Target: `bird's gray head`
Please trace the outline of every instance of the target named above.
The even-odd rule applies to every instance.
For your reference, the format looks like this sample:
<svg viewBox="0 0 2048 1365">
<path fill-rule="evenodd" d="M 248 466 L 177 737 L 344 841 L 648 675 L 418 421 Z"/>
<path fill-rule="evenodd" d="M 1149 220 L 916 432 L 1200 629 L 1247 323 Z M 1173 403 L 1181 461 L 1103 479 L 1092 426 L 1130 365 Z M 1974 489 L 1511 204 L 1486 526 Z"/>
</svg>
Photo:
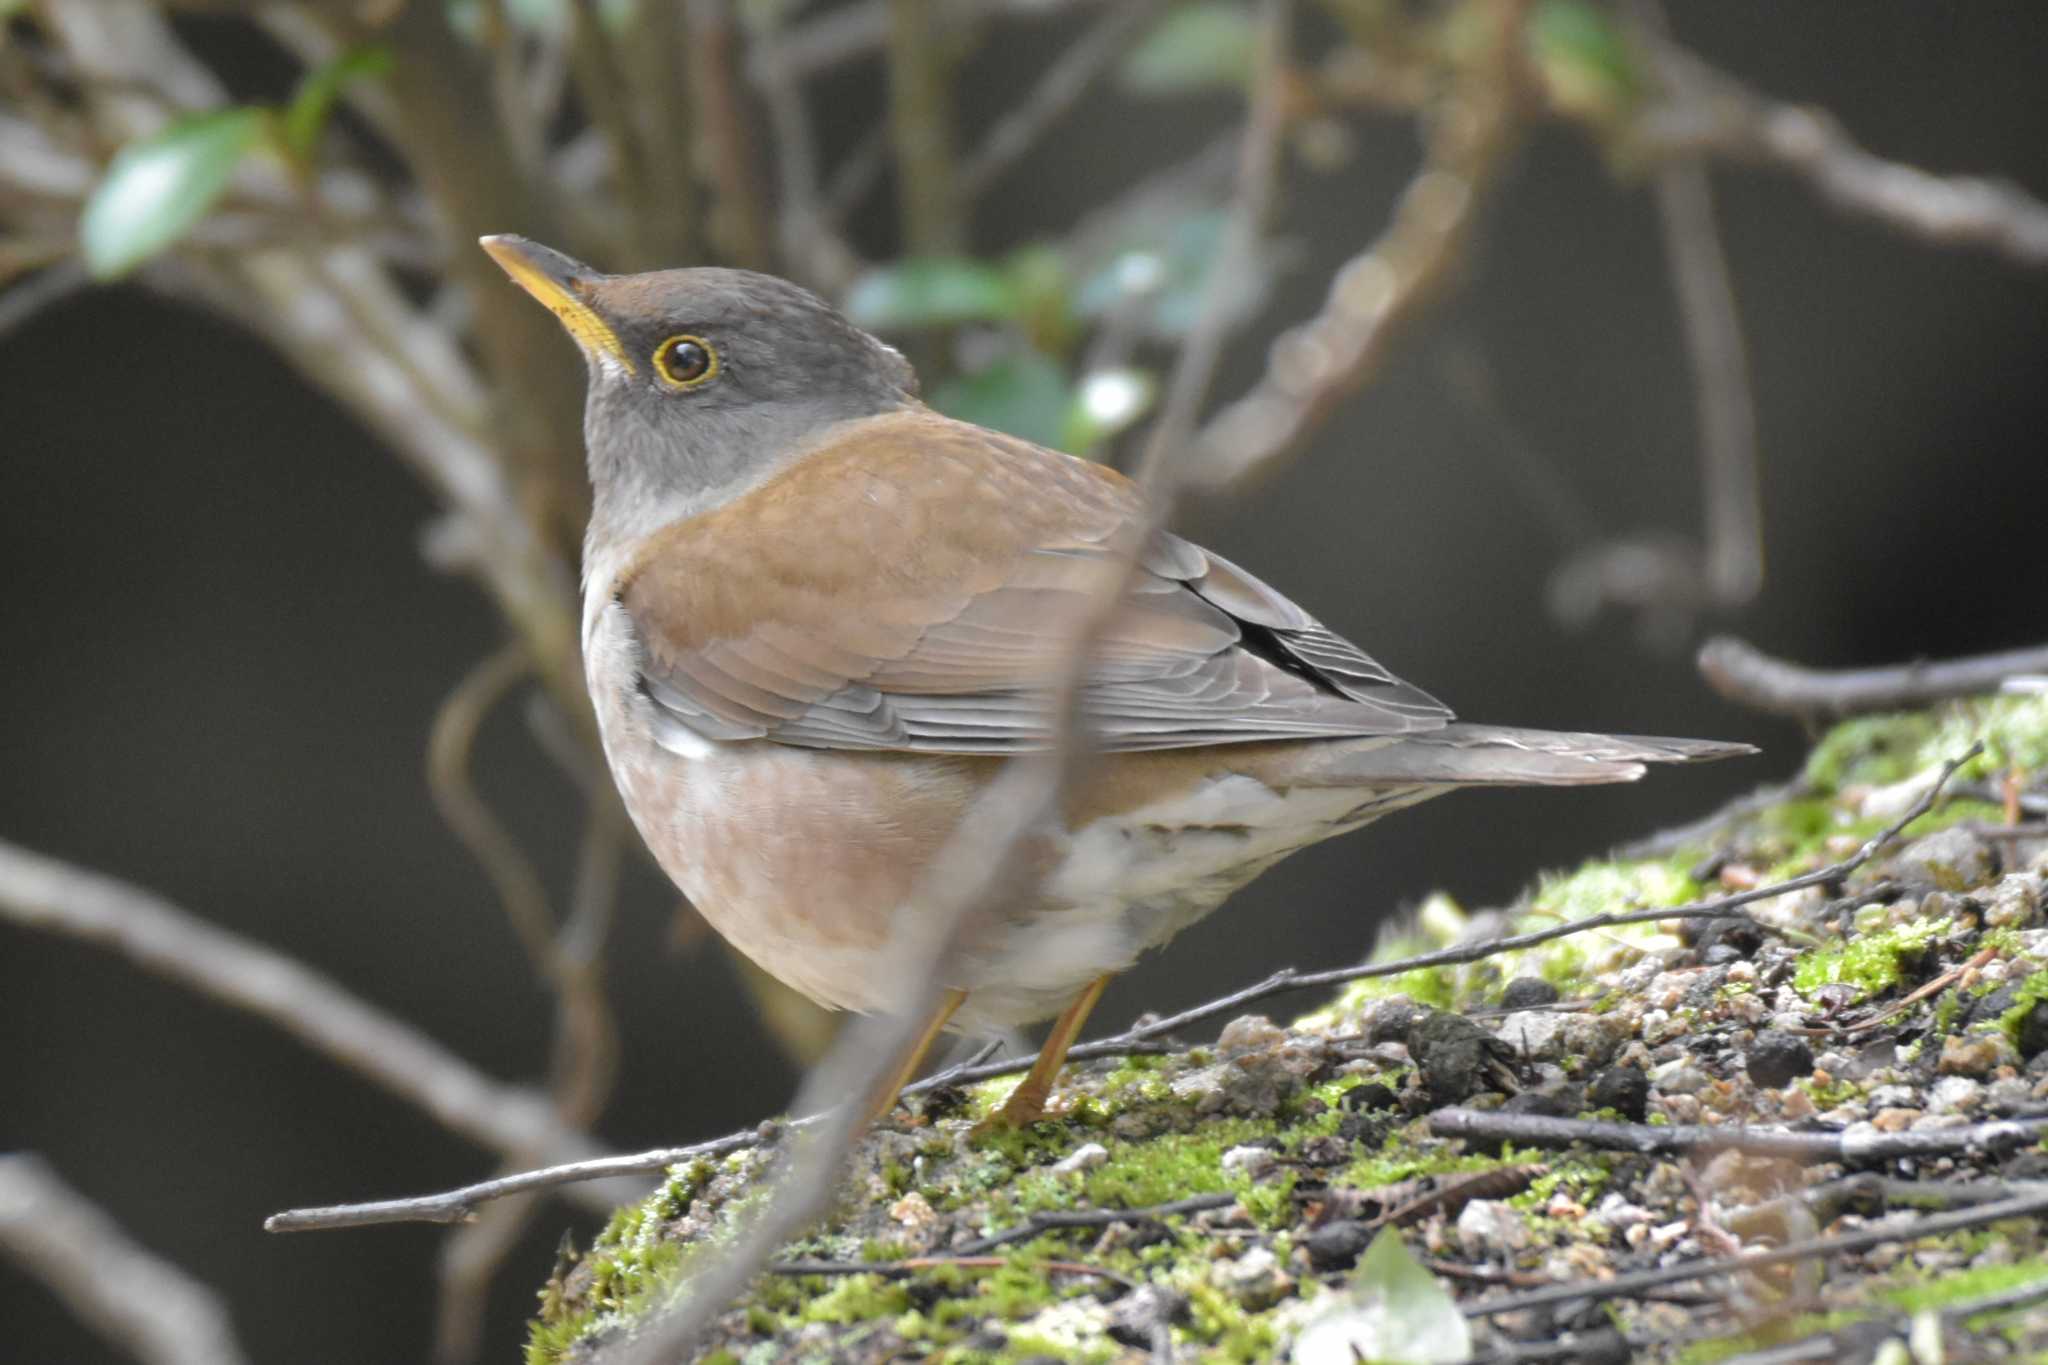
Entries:
<svg viewBox="0 0 2048 1365">
<path fill-rule="evenodd" d="M 554 312 L 584 353 L 588 369 L 585 436 L 594 493 L 592 535 L 606 539 L 635 536 L 720 503 L 762 480 L 833 422 L 889 411 L 915 400 L 916 376 L 902 355 L 859 329 L 814 294 L 775 277 L 734 269 L 692 268 L 625 276 L 606 275 L 545 246 L 515 236 L 483 238 L 483 246 L 514 280 Z"/>
</svg>

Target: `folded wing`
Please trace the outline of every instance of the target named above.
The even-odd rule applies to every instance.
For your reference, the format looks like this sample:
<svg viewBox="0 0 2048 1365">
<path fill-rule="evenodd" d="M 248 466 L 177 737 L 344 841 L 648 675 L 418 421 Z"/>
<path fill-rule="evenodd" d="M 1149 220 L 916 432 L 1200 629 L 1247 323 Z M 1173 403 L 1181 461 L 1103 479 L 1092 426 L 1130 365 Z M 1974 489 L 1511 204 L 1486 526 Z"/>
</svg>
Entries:
<svg viewBox="0 0 2048 1365">
<path fill-rule="evenodd" d="M 1111 470 L 918 410 L 848 423 L 792 467 L 729 504 L 661 532 L 614 586 L 641 650 L 642 687 L 663 717 L 705 740 L 757 739 L 804 747 L 995 755 L 1041 750 L 1049 741 L 1047 699 L 1072 632 L 1116 564 L 1115 543 L 1141 511 L 1135 487 Z M 1125 751 L 1311 737 L 1417 734 L 1445 726 L 1451 713 L 1246 571 L 1178 537 L 1152 537 L 1119 611 L 1092 654 L 1084 696 L 1092 732 L 1103 749 Z"/>
</svg>

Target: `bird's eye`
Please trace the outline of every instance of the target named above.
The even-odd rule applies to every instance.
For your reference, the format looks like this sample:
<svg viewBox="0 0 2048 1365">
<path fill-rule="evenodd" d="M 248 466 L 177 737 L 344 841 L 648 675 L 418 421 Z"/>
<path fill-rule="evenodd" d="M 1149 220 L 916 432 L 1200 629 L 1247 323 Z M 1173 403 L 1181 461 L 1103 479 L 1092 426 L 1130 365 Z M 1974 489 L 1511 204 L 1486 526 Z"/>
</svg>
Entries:
<svg viewBox="0 0 2048 1365">
<path fill-rule="evenodd" d="M 686 334 L 671 337 L 662 342 L 654 352 L 653 363 L 657 373 L 668 386 L 678 389 L 693 388 L 706 382 L 718 374 L 719 362 L 715 349 L 702 338 Z"/>
</svg>

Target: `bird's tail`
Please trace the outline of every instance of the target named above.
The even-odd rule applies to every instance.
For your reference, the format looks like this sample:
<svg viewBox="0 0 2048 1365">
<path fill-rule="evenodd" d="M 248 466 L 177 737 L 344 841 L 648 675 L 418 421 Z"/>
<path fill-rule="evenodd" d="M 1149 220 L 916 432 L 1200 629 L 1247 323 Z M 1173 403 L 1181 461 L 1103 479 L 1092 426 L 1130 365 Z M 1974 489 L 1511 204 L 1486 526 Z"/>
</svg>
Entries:
<svg viewBox="0 0 2048 1365">
<path fill-rule="evenodd" d="M 1414 784 L 1467 786 L 1584 785 L 1633 781 L 1644 775 L 1648 764 L 1702 762 L 1756 753 L 1756 747 L 1742 743 L 1670 738 L 1626 736 L 1454 723 L 1439 729 L 1368 747 L 1331 746 L 1310 781 L 1316 784 Z"/>
</svg>

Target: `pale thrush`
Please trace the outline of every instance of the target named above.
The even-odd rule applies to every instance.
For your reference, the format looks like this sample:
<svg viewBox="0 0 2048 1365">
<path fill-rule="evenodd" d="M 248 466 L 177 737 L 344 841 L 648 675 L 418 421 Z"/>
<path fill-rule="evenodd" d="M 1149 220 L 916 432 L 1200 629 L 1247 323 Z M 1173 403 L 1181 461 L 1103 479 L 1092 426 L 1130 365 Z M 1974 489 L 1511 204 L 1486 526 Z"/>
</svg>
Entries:
<svg viewBox="0 0 2048 1365">
<path fill-rule="evenodd" d="M 886 1011 L 905 991 L 885 970 L 921 872 L 1007 758 L 1048 746 L 1047 684 L 1118 535 L 1143 513 L 1134 485 L 1109 468 L 937 414 L 922 403 L 905 358 L 800 287 L 758 273 L 706 268 L 611 277 L 524 238 L 498 236 L 483 247 L 566 326 L 587 359 L 586 446 L 595 499 L 584 552 L 583 652 L 605 752 L 629 813 L 659 863 L 711 925 L 769 973 L 829 1008 Z M 1147 540 L 1125 607 L 1098 644 L 1083 692 L 1089 734 L 1102 756 L 1041 846 L 1043 878 L 1029 902 L 982 926 L 926 1039 L 945 1027 L 983 1033 L 1060 1016 L 1036 1064 L 1003 1111 L 1015 1123 L 1039 1117 L 1067 1048 L 1105 983 L 1292 851 L 1459 786 L 1599 784 L 1638 778 L 1645 764 L 1748 753 L 1747 745 L 1470 726 L 1236 564 L 1165 532 Z"/>
</svg>

